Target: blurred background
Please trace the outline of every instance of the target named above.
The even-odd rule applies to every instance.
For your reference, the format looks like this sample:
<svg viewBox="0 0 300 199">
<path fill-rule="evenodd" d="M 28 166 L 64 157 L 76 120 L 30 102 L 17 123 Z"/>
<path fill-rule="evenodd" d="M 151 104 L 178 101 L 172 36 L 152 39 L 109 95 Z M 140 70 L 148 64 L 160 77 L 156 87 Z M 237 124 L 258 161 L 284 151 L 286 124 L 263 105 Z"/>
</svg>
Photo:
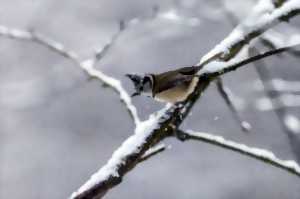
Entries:
<svg viewBox="0 0 300 199">
<path fill-rule="evenodd" d="M 97 80 L 89 80 L 79 67 L 55 52 L 35 43 L 0 37 L 0 175 L 0 198 L 23 199 L 57 199 L 66 198 L 82 184 L 109 159 L 114 150 L 134 131 L 134 125 L 116 93 L 106 88 Z M 77 52 L 81 59 L 89 58 L 96 49 L 103 47 L 118 30 L 120 20 L 127 21 L 138 18 L 139 22 L 131 25 L 122 33 L 103 59 L 97 64 L 97 68 L 108 74 L 120 79 L 129 92 L 133 92 L 132 83 L 123 75 L 130 72 L 139 73 L 162 72 L 167 70 L 197 63 L 201 57 L 229 34 L 233 27 L 232 22 L 228 17 L 228 12 L 236 11 L 234 17 L 242 20 L 257 1 L 219 0 L 94 0 L 86 1 L 76 0 L 70 1 L 48 0 L 0 0 L 0 24 L 11 28 L 33 29 Z M 214 199 L 257 199 L 280 198 L 299 199 L 300 189 L 300 179 L 286 172 L 233 152 L 207 144 L 198 142 L 181 143 L 173 138 L 164 142 L 173 147 L 141 164 L 127 175 L 122 183 L 105 196 L 109 199 L 129 198 L 139 199 L 166 198 L 187 199 L 209 198 Z M 238 98 L 241 116 L 253 125 L 250 133 L 242 132 L 213 83 L 188 117 L 182 128 L 208 132 L 242 143 L 271 150 L 282 159 L 300 159 L 300 134 L 288 134 L 282 127 L 273 110 L 260 111 L 257 107 L 257 101 L 266 96 L 261 87 L 261 82 L 253 64 L 224 76 L 224 82 Z M 289 55 L 268 58 L 265 62 L 273 77 L 291 81 L 300 81 L 299 58 Z M 147 118 L 150 113 L 160 109 L 164 105 L 149 98 L 137 97 L 133 101 L 143 119 Z M 297 29 L 300 25 L 300 18 L 295 17 L 290 24 L 278 25 L 277 30 Z M 300 107 L 282 107 L 296 118 L 300 118 Z"/>
</svg>

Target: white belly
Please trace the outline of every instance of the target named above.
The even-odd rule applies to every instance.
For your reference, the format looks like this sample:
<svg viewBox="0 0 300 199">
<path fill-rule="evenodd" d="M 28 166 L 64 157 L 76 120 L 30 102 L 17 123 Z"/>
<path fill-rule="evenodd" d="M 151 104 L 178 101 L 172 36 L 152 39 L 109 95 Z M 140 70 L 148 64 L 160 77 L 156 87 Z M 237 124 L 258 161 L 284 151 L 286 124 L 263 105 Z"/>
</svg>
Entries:
<svg viewBox="0 0 300 199">
<path fill-rule="evenodd" d="M 189 85 L 183 85 L 172 88 L 157 94 L 156 93 L 155 99 L 159 101 L 171 103 L 174 103 L 184 101 L 194 90 L 194 89 L 198 82 L 199 77 L 195 77 L 191 82 Z"/>
</svg>

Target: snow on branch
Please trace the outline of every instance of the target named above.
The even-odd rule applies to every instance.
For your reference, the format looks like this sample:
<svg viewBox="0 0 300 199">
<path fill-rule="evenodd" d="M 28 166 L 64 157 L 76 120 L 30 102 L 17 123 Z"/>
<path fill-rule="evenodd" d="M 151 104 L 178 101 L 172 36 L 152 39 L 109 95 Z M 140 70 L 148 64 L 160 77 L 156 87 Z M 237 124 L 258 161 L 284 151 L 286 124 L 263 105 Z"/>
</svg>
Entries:
<svg viewBox="0 0 300 199">
<path fill-rule="evenodd" d="M 263 33 L 270 28 L 276 25 L 282 21 L 286 21 L 296 15 L 300 12 L 300 0 L 290 0 L 283 3 L 280 7 L 276 7 L 271 0 L 260 0 L 251 13 L 248 18 L 234 29 L 229 36 L 203 57 L 198 64 L 199 66 L 204 67 L 203 70 L 209 70 L 210 66 L 204 66 L 210 63 L 216 61 L 227 61 L 231 59 L 237 55 L 249 42 Z"/>
<path fill-rule="evenodd" d="M 300 168 L 298 164 L 294 161 L 288 160 L 282 160 L 278 158 L 271 152 L 267 150 L 258 148 L 250 147 L 246 145 L 238 143 L 228 140 L 224 139 L 223 137 L 201 132 L 187 131 L 185 132 L 181 131 L 180 133 L 184 134 L 185 138 L 185 140 L 196 140 L 209 143 L 215 145 L 246 155 L 266 163 L 285 170 L 291 173 L 300 177 Z"/>
<path fill-rule="evenodd" d="M 119 35 L 123 30 L 121 27 L 119 32 L 114 36 L 112 40 L 101 49 L 97 51 L 95 55 L 88 59 L 80 62 L 79 56 L 74 52 L 70 50 L 67 50 L 65 46 L 61 43 L 48 38 L 41 34 L 36 31 L 32 31 L 10 28 L 0 25 L 0 36 L 8 37 L 9 38 L 21 40 L 25 40 L 39 44 L 42 46 L 46 47 L 64 57 L 74 62 L 74 64 L 78 66 L 85 71 L 88 75 L 97 79 L 104 83 L 118 93 L 122 102 L 126 105 L 126 107 L 134 121 L 137 125 L 140 121 L 137 111 L 135 107 L 132 103 L 131 97 L 130 96 L 123 87 L 120 80 L 107 75 L 95 68 L 96 62 L 100 60 L 108 50 Z"/>
<path fill-rule="evenodd" d="M 56 41 L 50 39 L 33 30 L 24 30 L 13 28 L 9 28 L 5 26 L 0 25 L 0 36 L 7 37 L 12 39 L 23 40 L 34 42 L 48 48 L 64 57 L 69 59 L 75 63 L 78 64 L 79 60 L 78 59 L 78 55 L 74 52 L 66 49 L 63 44 L 60 43 Z"/>
<path fill-rule="evenodd" d="M 158 154 L 170 148 L 170 146 L 166 147 L 165 144 L 161 144 L 156 146 L 155 146 L 151 148 L 147 151 L 145 153 L 141 158 L 139 161 L 140 162 L 141 162 L 145 161 Z"/>
<path fill-rule="evenodd" d="M 132 100 L 130 96 L 127 92 L 123 87 L 121 81 L 117 79 L 105 74 L 101 71 L 95 68 L 95 62 L 93 58 L 92 59 L 88 59 L 81 62 L 80 62 L 79 66 L 90 76 L 94 78 L 98 79 L 107 85 L 112 89 L 118 93 L 121 100 L 126 106 L 127 109 L 130 115 L 133 119 L 136 125 L 140 123 L 140 120 L 137 111 L 136 107 L 132 104 Z"/>
</svg>

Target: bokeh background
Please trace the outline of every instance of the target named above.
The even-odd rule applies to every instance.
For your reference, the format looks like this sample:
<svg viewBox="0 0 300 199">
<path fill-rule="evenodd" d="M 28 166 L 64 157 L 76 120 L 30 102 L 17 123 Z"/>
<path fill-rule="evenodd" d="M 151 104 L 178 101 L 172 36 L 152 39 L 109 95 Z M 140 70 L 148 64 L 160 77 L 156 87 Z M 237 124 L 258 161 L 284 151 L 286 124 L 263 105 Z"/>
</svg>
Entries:
<svg viewBox="0 0 300 199">
<path fill-rule="evenodd" d="M 109 159 L 113 151 L 129 136 L 133 133 L 134 126 L 124 107 L 120 102 L 117 94 L 106 88 L 96 80 L 88 80 L 87 76 L 72 62 L 42 46 L 30 42 L 13 40 L 0 36 L 0 198 L 21 199 L 57 199 L 66 198 L 83 183 Z M 130 72 L 140 73 L 161 72 L 177 67 L 195 64 L 210 49 L 231 32 L 232 26 L 224 11 L 224 6 L 235 5 L 237 13 L 241 18 L 247 15 L 255 1 L 221 0 L 206 1 L 202 0 L 95 0 L 86 1 L 76 0 L 71 1 L 49 0 L 0 0 L 0 24 L 10 27 L 35 29 L 48 37 L 61 42 L 69 49 L 76 51 L 84 59 L 92 55 L 95 49 L 103 47 L 118 30 L 119 21 L 140 18 L 141 22 L 131 26 L 121 35 L 103 59 L 97 64 L 97 68 L 121 80 L 128 91 L 133 92 L 131 82 L 123 75 Z M 147 199 L 157 198 L 196 199 L 200 198 L 221 199 L 242 199 L 280 198 L 299 199 L 300 191 L 300 179 L 286 172 L 233 152 L 203 143 L 197 142 L 182 143 L 173 139 L 164 141 L 172 148 L 140 165 L 128 174 L 122 183 L 107 194 L 106 198 Z M 298 159 L 300 155 L 294 152 L 293 148 L 300 146 L 300 142 L 292 142 L 282 130 L 273 111 L 258 111 L 253 104 L 258 98 L 263 97 L 264 93 L 255 89 L 258 77 L 252 65 L 227 75 L 224 81 L 231 90 L 244 101 L 241 114 L 253 127 L 250 133 L 242 132 L 223 101 L 212 84 L 183 125 L 183 129 L 190 129 L 208 132 L 250 145 L 270 150 L 283 159 Z M 267 63 L 274 77 L 295 81 L 300 80 L 299 59 L 286 55 L 285 56 L 268 58 Z M 146 119 L 150 114 L 164 106 L 150 98 L 138 97 L 133 100 L 142 118 Z M 295 107 L 287 110 L 300 118 L 300 109 Z M 300 18 L 291 20 L 291 25 L 299 28 Z M 152 19 L 153 7 L 159 7 L 158 15 Z M 284 29 L 286 25 L 280 25 L 277 29 Z"/>
</svg>

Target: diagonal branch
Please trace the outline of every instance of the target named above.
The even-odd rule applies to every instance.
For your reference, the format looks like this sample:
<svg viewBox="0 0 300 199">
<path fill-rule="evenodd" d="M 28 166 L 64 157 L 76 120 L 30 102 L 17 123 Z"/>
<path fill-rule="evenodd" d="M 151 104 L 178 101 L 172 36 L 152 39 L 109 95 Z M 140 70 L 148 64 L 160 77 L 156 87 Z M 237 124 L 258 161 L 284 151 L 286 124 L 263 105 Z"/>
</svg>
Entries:
<svg viewBox="0 0 300 199">
<path fill-rule="evenodd" d="M 180 131 L 180 133 L 184 135 L 185 139 L 185 141 L 190 140 L 194 140 L 204 142 L 234 151 L 242 154 L 256 159 L 264 162 L 267 164 L 280 168 L 287 171 L 300 177 L 300 168 L 298 164 L 296 162 L 288 160 L 289 161 L 282 160 L 278 158 L 271 152 L 264 149 L 256 148 L 247 146 L 243 144 L 238 143 L 228 140 L 224 139 L 223 137 L 210 134 L 201 132 L 188 131 L 184 132 L 185 131 Z"/>
<path fill-rule="evenodd" d="M 146 152 L 141 158 L 139 161 L 140 163 L 145 161 L 158 154 L 163 152 L 168 148 L 163 144 L 159 144 L 161 145 L 155 146 L 151 148 L 147 151 Z"/>
</svg>

